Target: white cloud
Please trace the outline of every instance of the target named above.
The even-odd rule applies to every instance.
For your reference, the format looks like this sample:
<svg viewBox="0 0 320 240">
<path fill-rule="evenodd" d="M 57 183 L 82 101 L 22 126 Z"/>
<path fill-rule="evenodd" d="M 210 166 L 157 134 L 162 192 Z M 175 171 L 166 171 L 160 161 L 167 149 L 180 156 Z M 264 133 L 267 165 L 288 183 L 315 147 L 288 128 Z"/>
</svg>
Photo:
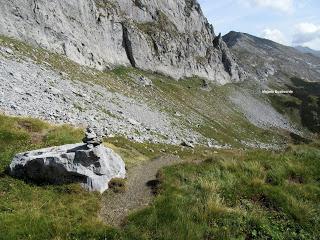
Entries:
<svg viewBox="0 0 320 240">
<path fill-rule="evenodd" d="M 267 28 L 265 29 L 264 29 L 262 33 L 262 37 L 273 41 L 284 45 L 288 45 L 288 42 L 286 38 L 282 32 L 280 30 L 276 29 L 271 29 Z"/>
<path fill-rule="evenodd" d="M 320 51 L 320 38 L 318 38 L 316 39 L 311 41 L 303 44 L 302 45 L 310 48 L 316 50 Z"/>
<path fill-rule="evenodd" d="M 313 33 L 319 31 L 320 31 L 320 26 L 318 26 L 312 23 L 307 22 L 304 22 L 300 23 L 295 26 L 297 31 L 301 33 Z"/>
<path fill-rule="evenodd" d="M 294 7 L 293 0 L 242 0 L 243 3 L 250 4 L 251 6 L 255 6 L 265 8 L 269 8 L 280 11 L 289 13 L 293 11 Z"/>
<path fill-rule="evenodd" d="M 308 46 L 308 43 L 313 45 L 314 47 L 315 44 L 320 42 L 320 25 L 317 25 L 313 23 L 305 22 L 303 22 L 298 24 L 295 27 L 295 33 L 293 37 L 293 45 L 301 45 Z M 319 48 L 320 46 L 315 46 L 317 48 Z"/>
</svg>

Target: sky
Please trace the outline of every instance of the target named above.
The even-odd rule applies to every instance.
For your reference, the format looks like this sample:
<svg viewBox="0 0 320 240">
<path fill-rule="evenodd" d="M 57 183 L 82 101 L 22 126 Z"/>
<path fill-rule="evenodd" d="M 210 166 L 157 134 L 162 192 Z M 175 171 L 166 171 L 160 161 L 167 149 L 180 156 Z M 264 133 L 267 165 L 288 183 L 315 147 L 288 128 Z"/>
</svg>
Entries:
<svg viewBox="0 0 320 240">
<path fill-rule="evenodd" d="M 260 37 L 266 38 L 285 45 L 292 46 L 300 45 L 309 47 L 316 50 L 320 50 L 320 0 L 198 0 L 206 17 L 208 18 L 209 22 L 213 24 L 216 34 L 220 33 L 225 34 L 232 30 L 251 34 Z"/>
</svg>

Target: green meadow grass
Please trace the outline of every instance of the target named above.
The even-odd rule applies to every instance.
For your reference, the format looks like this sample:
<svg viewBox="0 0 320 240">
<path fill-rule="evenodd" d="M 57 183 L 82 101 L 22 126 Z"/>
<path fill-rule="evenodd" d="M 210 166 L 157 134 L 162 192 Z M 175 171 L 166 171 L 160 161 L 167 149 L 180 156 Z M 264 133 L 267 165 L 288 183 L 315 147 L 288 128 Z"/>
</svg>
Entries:
<svg viewBox="0 0 320 240">
<path fill-rule="evenodd" d="M 78 142 L 81 140 L 83 133 L 81 129 L 72 128 L 66 125 L 58 126 L 52 126 L 39 120 L 24 118 L 16 118 L 0 115 L 0 239 L 33 239 L 96 239 L 95 236 L 104 236 L 109 230 L 97 219 L 97 213 L 100 208 L 100 195 L 96 193 L 88 193 L 81 189 L 79 185 L 51 186 L 39 186 L 27 183 L 10 177 L 5 172 L 13 157 L 16 153 L 48 146 L 58 145 Z"/>
<path fill-rule="evenodd" d="M 220 157 L 212 158 L 200 164 L 184 164 L 163 169 L 159 175 L 162 182 L 160 194 L 155 200 L 152 206 L 144 210 L 131 215 L 125 228 L 129 239 L 320 239 L 320 188 L 319 184 L 320 170 L 320 151 L 313 148 L 299 147 L 289 152 L 277 154 L 268 152 L 258 151 L 244 152 L 240 155 L 227 154 Z"/>
<path fill-rule="evenodd" d="M 246 150 L 226 150 L 215 153 L 211 150 L 199 147 L 194 150 L 171 146 L 131 142 L 122 138 L 107 139 L 108 143 L 114 147 L 130 166 L 162 154 L 176 154 L 183 158 L 198 160 L 207 159 L 201 162 L 185 163 L 165 168 L 159 171 L 158 177 L 161 183 L 153 203 L 147 208 L 130 214 L 123 227 L 117 229 L 106 226 L 98 216 L 102 197 L 96 193 L 89 193 L 81 189 L 78 185 L 48 186 L 39 186 L 12 178 L 4 172 L 15 153 L 42 147 L 79 142 L 83 134 L 82 130 L 63 125 L 53 126 L 38 120 L 26 118 L 17 118 L 0 115 L 0 239 L 122 239 L 270 239 L 320 239 L 320 154 L 319 145 L 293 146 L 285 152 L 274 152 Z"/>
</svg>

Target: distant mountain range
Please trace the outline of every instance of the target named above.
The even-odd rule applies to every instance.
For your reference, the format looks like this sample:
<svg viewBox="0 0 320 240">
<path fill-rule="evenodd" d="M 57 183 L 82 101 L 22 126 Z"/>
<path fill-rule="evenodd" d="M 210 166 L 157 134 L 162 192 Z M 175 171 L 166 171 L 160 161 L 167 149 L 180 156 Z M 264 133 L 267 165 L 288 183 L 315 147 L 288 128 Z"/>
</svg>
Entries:
<svg viewBox="0 0 320 240">
<path fill-rule="evenodd" d="M 272 41 L 254 36 L 244 33 L 232 31 L 222 37 L 237 59 L 237 61 L 241 66 L 248 73 L 249 77 L 263 82 L 267 80 L 284 84 L 286 84 L 291 77 L 298 77 L 313 82 L 320 82 L 320 58 L 313 54 L 306 53 L 307 49 L 302 50 L 302 48 L 297 49 L 297 48 L 285 46 Z"/>
<path fill-rule="evenodd" d="M 294 48 L 303 53 L 308 53 L 318 57 L 320 57 L 320 51 L 312 49 L 308 47 L 301 46 L 297 46 Z"/>
<path fill-rule="evenodd" d="M 270 102 L 274 108 L 297 124 L 301 124 L 304 127 L 315 133 L 320 133 L 320 58 L 316 56 L 320 53 L 309 48 L 301 47 L 290 47 L 279 44 L 269 40 L 257 37 L 245 33 L 231 32 L 222 37 L 237 59 L 238 64 L 247 72 L 249 79 L 253 80 L 260 84 L 263 88 L 290 89 L 293 93 L 289 95 L 268 95 Z"/>
</svg>

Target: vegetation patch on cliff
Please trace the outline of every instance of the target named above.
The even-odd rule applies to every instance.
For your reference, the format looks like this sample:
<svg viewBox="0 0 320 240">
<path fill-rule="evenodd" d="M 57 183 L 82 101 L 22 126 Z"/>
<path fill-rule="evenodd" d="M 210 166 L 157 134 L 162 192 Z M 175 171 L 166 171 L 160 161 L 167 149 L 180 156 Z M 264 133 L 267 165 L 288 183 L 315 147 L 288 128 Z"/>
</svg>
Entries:
<svg viewBox="0 0 320 240">
<path fill-rule="evenodd" d="M 161 11 L 158 11 L 157 14 L 157 18 L 155 21 L 151 22 L 141 23 L 137 23 L 138 28 L 143 32 L 151 36 L 157 35 L 162 32 L 168 33 L 173 37 L 179 35 L 179 32 L 177 28 L 173 22 Z"/>
</svg>

